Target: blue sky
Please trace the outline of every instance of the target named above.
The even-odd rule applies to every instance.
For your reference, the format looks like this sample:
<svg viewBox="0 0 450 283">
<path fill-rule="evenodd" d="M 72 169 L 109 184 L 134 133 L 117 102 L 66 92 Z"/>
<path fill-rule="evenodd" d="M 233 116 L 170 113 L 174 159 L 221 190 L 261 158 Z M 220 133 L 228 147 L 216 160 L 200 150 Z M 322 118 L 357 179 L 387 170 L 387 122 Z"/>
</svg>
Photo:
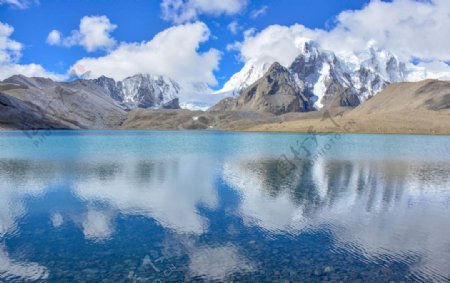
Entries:
<svg viewBox="0 0 450 283">
<path fill-rule="evenodd" d="M 56 29 L 67 35 L 73 30 L 78 28 L 81 18 L 85 16 L 106 15 L 117 27 L 111 34 L 118 42 L 138 42 L 150 40 L 157 33 L 173 25 L 170 21 L 163 20 L 159 0 L 109 0 L 92 1 L 84 0 L 79 1 L 61 0 L 40 0 L 39 5 L 31 4 L 27 9 L 20 9 L 13 5 L 0 5 L 0 21 L 15 27 L 11 38 L 23 44 L 22 56 L 19 62 L 23 64 L 36 63 L 41 64 L 46 70 L 57 73 L 63 73 L 80 58 L 104 55 L 105 51 L 100 50 L 90 54 L 80 46 L 75 46 L 68 48 L 57 46 L 51 46 L 45 42 L 50 30 Z M 234 15 L 213 16 L 207 15 L 199 15 L 198 19 L 204 22 L 211 31 L 211 38 L 200 46 L 200 51 L 215 48 L 222 52 L 219 69 L 214 72 L 220 85 L 241 68 L 243 63 L 239 59 L 235 51 L 227 51 L 226 46 L 234 41 L 243 39 L 243 30 L 254 28 L 261 30 L 272 24 L 289 25 L 300 23 L 311 28 L 330 28 L 333 24 L 334 18 L 343 10 L 362 8 L 369 1 L 357 0 L 331 1 L 327 0 L 279 0 L 275 1 L 264 0 L 250 2 L 245 9 Z M 234 34 L 226 27 L 235 19 L 241 27 L 238 33 Z M 253 11 L 266 7 L 265 13 L 256 18 L 251 17 Z"/>
<path fill-rule="evenodd" d="M 67 75 L 70 69 L 82 64 L 97 76 L 101 74 L 118 78 L 138 72 L 152 72 L 181 80 L 185 77 L 189 83 L 205 83 L 217 90 L 248 61 L 255 60 L 265 60 L 289 62 L 296 51 L 294 44 L 299 37 L 310 37 L 333 51 L 352 52 L 364 48 L 368 42 L 376 42 L 377 46 L 391 51 L 405 61 L 428 68 L 432 74 L 450 72 L 448 65 L 450 58 L 450 0 L 421 1 L 417 0 L 394 0 L 390 1 L 372 0 L 204 0 L 78 0 L 0 0 L 0 78 L 20 72 L 30 75 Z M 83 18 L 88 28 L 94 24 L 97 28 L 87 31 L 91 34 L 86 38 L 81 26 Z M 56 37 L 52 42 L 47 39 L 52 30 Z M 152 38 L 159 34 L 157 41 Z M 229 27 L 234 22 L 234 30 Z"/>
</svg>

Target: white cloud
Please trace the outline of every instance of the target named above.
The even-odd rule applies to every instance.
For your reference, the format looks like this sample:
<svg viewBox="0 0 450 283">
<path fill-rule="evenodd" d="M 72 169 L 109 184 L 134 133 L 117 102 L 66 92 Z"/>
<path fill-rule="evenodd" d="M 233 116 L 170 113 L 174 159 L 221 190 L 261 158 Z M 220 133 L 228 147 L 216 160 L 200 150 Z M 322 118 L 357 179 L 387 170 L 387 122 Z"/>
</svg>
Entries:
<svg viewBox="0 0 450 283">
<path fill-rule="evenodd" d="M 23 9 L 29 8 L 32 5 L 37 4 L 35 5 L 39 4 L 39 1 L 37 0 L 0 0 L 0 5 L 10 5 L 16 8 Z"/>
<path fill-rule="evenodd" d="M 139 43 L 122 43 L 114 50 L 105 56 L 97 58 L 85 58 L 78 61 L 74 66 L 80 65 L 91 72 L 91 77 L 97 77 L 103 75 L 111 77 L 117 80 L 121 80 L 131 75 L 139 73 L 146 73 L 166 76 L 173 79 L 178 82 L 183 86 L 190 85 L 214 85 L 217 83 L 213 72 L 218 66 L 220 56 L 220 52 L 215 49 L 211 49 L 205 52 L 198 52 L 200 44 L 208 39 L 210 35 L 210 31 L 204 23 L 196 22 L 196 23 L 181 25 L 169 28 L 157 34 L 153 39 Z"/>
<path fill-rule="evenodd" d="M 0 64 L 0 80 L 2 80 L 17 74 L 21 74 L 30 77 L 43 77 L 50 78 L 54 80 L 59 81 L 63 80 L 65 77 L 64 75 L 56 74 L 48 71 L 43 67 L 41 65 L 32 63 L 33 64 L 20 64 L 10 63 L 5 65 Z"/>
<path fill-rule="evenodd" d="M 49 34 L 46 42 L 51 45 L 57 45 L 61 44 L 61 40 L 62 36 L 61 32 L 60 32 L 57 30 L 52 30 Z"/>
<path fill-rule="evenodd" d="M 429 78 L 434 78 L 444 80 L 450 80 L 450 66 L 447 64 L 441 61 L 431 61 L 429 62 L 422 62 L 418 64 L 419 68 L 423 68 L 426 70 L 428 79 Z"/>
<path fill-rule="evenodd" d="M 272 25 L 258 33 L 247 33 L 243 42 L 235 43 L 228 47 L 240 50 L 241 59 L 245 62 L 252 60 L 270 62 L 277 61 L 286 66 L 290 65 L 294 58 L 299 54 L 302 42 L 307 38 L 318 41 L 324 49 L 332 50 L 337 53 L 346 54 L 365 48 L 369 42 L 376 42 L 377 46 L 391 51 L 403 60 L 408 61 L 415 57 L 425 61 L 432 61 L 448 70 L 448 65 L 441 62 L 450 60 L 450 19 L 450 1 L 444 0 L 425 1 L 403 0 L 395 0 L 391 2 L 386 2 L 375 0 L 360 10 L 344 11 L 336 17 L 336 26 L 329 31 L 318 29 L 310 29 L 298 24 L 288 26 Z"/>
<path fill-rule="evenodd" d="M 226 15 L 234 15 L 242 11 L 247 6 L 248 0 L 163 0 L 161 4 L 162 14 L 162 18 L 165 20 L 171 21 L 175 23 L 182 23 L 195 20 L 197 19 L 199 15 L 204 14 L 213 16 Z"/>
<path fill-rule="evenodd" d="M 229 31 L 233 34 L 237 34 L 237 32 L 242 28 L 238 25 L 240 24 L 235 20 L 233 21 L 229 24 L 228 25 L 227 27 Z"/>
<path fill-rule="evenodd" d="M 255 19 L 266 14 L 268 7 L 269 6 L 262 6 L 261 8 L 253 10 L 250 14 L 250 17 L 253 19 Z"/>
<path fill-rule="evenodd" d="M 326 46 L 345 49 L 364 46 L 370 40 L 374 40 L 380 45 L 406 58 L 416 57 L 426 59 L 450 60 L 450 28 L 450 2 L 446 0 L 421 1 L 405 0 L 396 0 L 392 2 L 384 2 L 375 0 L 361 10 L 349 11 L 342 12 L 337 18 L 337 26 L 322 38 L 322 42 Z"/>
<path fill-rule="evenodd" d="M 422 66 L 427 68 L 427 70 L 434 72 L 444 72 L 449 70 L 447 64 L 443 62 L 437 61 L 431 61 L 427 62 L 422 62 L 419 64 L 417 65 Z"/>
<path fill-rule="evenodd" d="M 22 74 L 28 76 L 51 77 L 49 78 L 60 80 L 62 77 L 50 72 L 46 71 L 41 65 L 35 64 L 28 64 L 26 65 L 18 64 L 22 53 L 23 45 L 20 43 L 10 38 L 14 31 L 13 27 L 7 24 L 0 22 L 0 79 L 4 79 L 13 75 L 18 74 Z"/>
<path fill-rule="evenodd" d="M 16 61 L 20 58 L 22 46 L 19 42 L 12 40 L 10 37 L 14 30 L 12 26 L 0 22 L 0 64 L 2 64 Z"/>
<path fill-rule="evenodd" d="M 106 16 L 86 16 L 81 19 L 80 23 L 79 30 L 73 30 L 70 36 L 64 37 L 62 35 L 58 30 L 52 30 L 47 37 L 47 43 L 51 45 L 59 45 L 69 47 L 79 45 L 85 48 L 89 53 L 101 49 L 105 49 L 107 50 L 113 48 L 116 44 L 116 40 L 109 35 L 118 27 L 116 25 L 112 24 Z"/>
<path fill-rule="evenodd" d="M 290 27 L 276 25 L 272 25 L 258 33 L 254 33 L 254 29 L 246 32 L 244 42 L 231 45 L 230 48 L 239 49 L 242 59 L 246 62 L 255 59 L 266 62 L 272 62 L 277 61 L 281 64 L 286 66 L 289 65 L 300 52 L 300 42 L 306 37 L 316 37 L 316 32 L 308 29 L 301 25 L 294 25 Z"/>
</svg>

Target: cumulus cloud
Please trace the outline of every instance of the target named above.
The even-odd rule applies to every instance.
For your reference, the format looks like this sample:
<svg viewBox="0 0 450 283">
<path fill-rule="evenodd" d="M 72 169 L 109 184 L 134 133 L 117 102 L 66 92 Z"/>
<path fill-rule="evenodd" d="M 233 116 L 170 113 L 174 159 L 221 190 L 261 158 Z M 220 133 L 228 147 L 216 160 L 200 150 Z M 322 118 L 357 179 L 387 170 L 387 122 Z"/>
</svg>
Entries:
<svg viewBox="0 0 450 283">
<path fill-rule="evenodd" d="M 31 6 L 35 4 L 39 4 L 39 1 L 37 0 L 0 0 L 0 5 L 9 5 L 16 8 L 23 9 L 29 8 Z"/>
<path fill-rule="evenodd" d="M 339 54 L 348 54 L 366 48 L 369 42 L 375 42 L 376 46 L 389 50 L 407 62 L 415 57 L 422 61 L 431 61 L 443 68 L 449 70 L 448 65 L 443 63 L 450 60 L 450 28 L 450 2 L 445 0 L 422 1 L 408 0 L 395 0 L 391 2 L 386 2 L 374 0 L 360 10 L 345 11 L 339 14 L 336 19 L 335 27 L 331 30 L 311 29 L 299 24 L 288 26 L 272 25 L 258 33 L 248 33 L 243 42 L 235 43 L 229 46 L 239 50 L 242 59 L 245 63 L 251 60 L 272 61 L 277 61 L 286 66 L 290 64 L 300 51 L 301 43 L 307 38 L 318 41 L 324 49 L 332 50 Z"/>
<path fill-rule="evenodd" d="M 12 40 L 10 37 L 14 30 L 12 26 L 0 22 L 0 64 L 17 61 L 20 58 L 22 46 L 19 42 Z"/>
<path fill-rule="evenodd" d="M 420 68 L 424 68 L 425 69 L 427 73 L 427 77 L 432 78 L 434 78 L 444 80 L 450 80 L 450 69 L 449 65 L 441 61 L 429 61 L 427 62 L 422 62 L 418 64 L 419 69 Z"/>
<path fill-rule="evenodd" d="M 114 50 L 105 56 L 97 58 L 85 58 L 78 61 L 74 66 L 80 65 L 91 72 L 91 77 L 97 77 L 103 75 L 111 77 L 117 80 L 121 80 L 131 75 L 139 73 L 147 73 L 157 75 L 162 75 L 173 79 L 178 82 L 183 86 L 190 85 L 215 85 L 217 82 L 213 73 L 218 66 L 220 56 L 220 52 L 215 49 L 211 49 L 205 52 L 199 52 L 199 45 L 210 37 L 210 31 L 204 23 L 197 22 L 195 23 L 181 25 L 169 28 L 157 34 L 153 39 L 139 43 L 122 43 Z"/>
<path fill-rule="evenodd" d="M 77 45 L 84 47 L 89 53 L 100 49 L 107 50 L 113 48 L 116 44 L 116 40 L 110 35 L 117 27 L 116 25 L 112 24 L 107 16 L 86 16 L 81 19 L 78 30 L 73 30 L 70 36 L 63 37 L 60 31 L 56 30 L 52 30 L 47 37 L 47 43 L 51 45 L 57 45 L 67 47 L 71 47 Z"/>
<path fill-rule="evenodd" d="M 62 36 L 61 32 L 60 32 L 57 30 L 52 30 L 49 34 L 47 38 L 47 43 L 51 45 L 56 45 L 61 44 L 61 40 Z"/>
<path fill-rule="evenodd" d="M 175 23 L 182 23 L 192 21 L 197 19 L 199 15 L 204 14 L 212 16 L 229 15 L 234 15 L 242 11 L 247 6 L 248 0 L 163 0 L 161 4 L 162 13 L 162 17 L 164 20 L 171 21 Z"/>
<path fill-rule="evenodd" d="M 322 38 L 323 44 L 330 47 L 334 46 L 344 49 L 352 48 L 350 46 L 362 47 L 370 40 L 374 40 L 380 45 L 406 58 L 416 57 L 426 59 L 450 60 L 450 28 L 450 2 L 446 0 L 418 1 L 410 0 L 396 0 L 392 2 L 386 2 L 375 0 L 361 10 L 349 11 L 342 12 L 337 18 L 337 26 L 328 34 Z"/>
<path fill-rule="evenodd" d="M 305 38 L 313 38 L 317 37 L 316 32 L 301 25 L 294 25 L 289 27 L 277 25 L 273 25 L 256 34 L 253 29 L 246 32 L 244 42 L 230 45 L 229 48 L 239 50 L 242 58 L 245 62 L 256 59 L 266 62 L 272 62 L 277 61 L 281 64 L 287 66 L 293 61 L 300 51 L 301 43 L 305 41 Z"/>
<path fill-rule="evenodd" d="M 21 74 L 30 77 L 41 77 L 50 78 L 54 80 L 59 81 L 63 80 L 66 76 L 47 71 L 45 68 L 38 64 L 18 64 L 10 63 L 5 65 L 0 64 L 0 80 L 2 80 L 17 74 Z"/>
<path fill-rule="evenodd" d="M 41 65 L 35 64 L 25 64 L 27 65 L 18 64 L 22 53 L 23 46 L 24 45 L 10 38 L 14 31 L 13 27 L 7 24 L 0 22 L 0 79 L 4 79 L 13 75 L 18 74 L 23 74 L 27 76 L 32 76 L 49 77 L 55 79 L 61 79 L 61 76 L 52 73 L 45 70 Z"/>
</svg>

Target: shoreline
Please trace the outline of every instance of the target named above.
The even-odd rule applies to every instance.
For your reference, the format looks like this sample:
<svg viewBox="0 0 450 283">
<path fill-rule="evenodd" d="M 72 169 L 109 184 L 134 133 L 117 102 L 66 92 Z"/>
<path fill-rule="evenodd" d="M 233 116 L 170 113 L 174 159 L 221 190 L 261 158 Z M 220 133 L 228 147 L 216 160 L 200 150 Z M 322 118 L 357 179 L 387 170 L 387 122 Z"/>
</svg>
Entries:
<svg viewBox="0 0 450 283">
<path fill-rule="evenodd" d="M 340 131 L 334 131 L 336 132 L 328 131 L 318 131 L 314 133 L 308 133 L 308 131 L 300 131 L 288 130 L 284 131 L 270 130 L 265 131 L 261 130 L 244 130 L 236 132 L 253 133 L 273 133 L 288 134 L 286 133 L 293 134 L 323 134 L 321 135 L 330 134 L 340 134 L 363 135 L 409 135 L 432 136 L 450 136 L 450 131 L 447 133 L 435 133 L 413 132 L 407 132 L 409 133 L 403 132 L 383 132 L 357 131 L 352 132 Z"/>
<path fill-rule="evenodd" d="M 450 136 L 450 132 L 440 133 L 429 133 L 417 131 L 418 132 L 405 132 L 397 131 L 399 132 L 388 131 L 384 132 L 360 131 L 315 131 L 314 133 L 300 130 L 260 130 L 250 129 L 234 130 L 212 129 L 36 129 L 38 130 L 31 129 L 27 130 L 21 129 L 4 129 L 0 129 L 0 134 L 9 132 L 13 133 L 36 132 L 37 135 L 42 132 L 49 132 L 53 133 L 64 132 L 194 132 L 214 132 L 233 133 L 237 133 L 280 134 L 307 134 L 312 135 L 316 134 L 323 135 L 342 134 L 347 135 L 406 135 L 429 136 Z"/>
</svg>

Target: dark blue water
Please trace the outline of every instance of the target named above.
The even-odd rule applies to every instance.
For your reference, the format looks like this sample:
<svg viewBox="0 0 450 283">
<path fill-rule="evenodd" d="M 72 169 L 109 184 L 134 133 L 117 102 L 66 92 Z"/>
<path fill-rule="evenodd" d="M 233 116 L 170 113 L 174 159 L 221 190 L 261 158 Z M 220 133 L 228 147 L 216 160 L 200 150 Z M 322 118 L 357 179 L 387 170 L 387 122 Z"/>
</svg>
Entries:
<svg viewBox="0 0 450 283">
<path fill-rule="evenodd" d="M 450 137 L 423 136 L 262 134 L 207 132 L 118 132 L 0 132 L 0 282 L 42 281 L 59 282 L 161 282 L 198 281 L 283 282 L 328 281 L 361 282 L 450 282 Z"/>
</svg>

